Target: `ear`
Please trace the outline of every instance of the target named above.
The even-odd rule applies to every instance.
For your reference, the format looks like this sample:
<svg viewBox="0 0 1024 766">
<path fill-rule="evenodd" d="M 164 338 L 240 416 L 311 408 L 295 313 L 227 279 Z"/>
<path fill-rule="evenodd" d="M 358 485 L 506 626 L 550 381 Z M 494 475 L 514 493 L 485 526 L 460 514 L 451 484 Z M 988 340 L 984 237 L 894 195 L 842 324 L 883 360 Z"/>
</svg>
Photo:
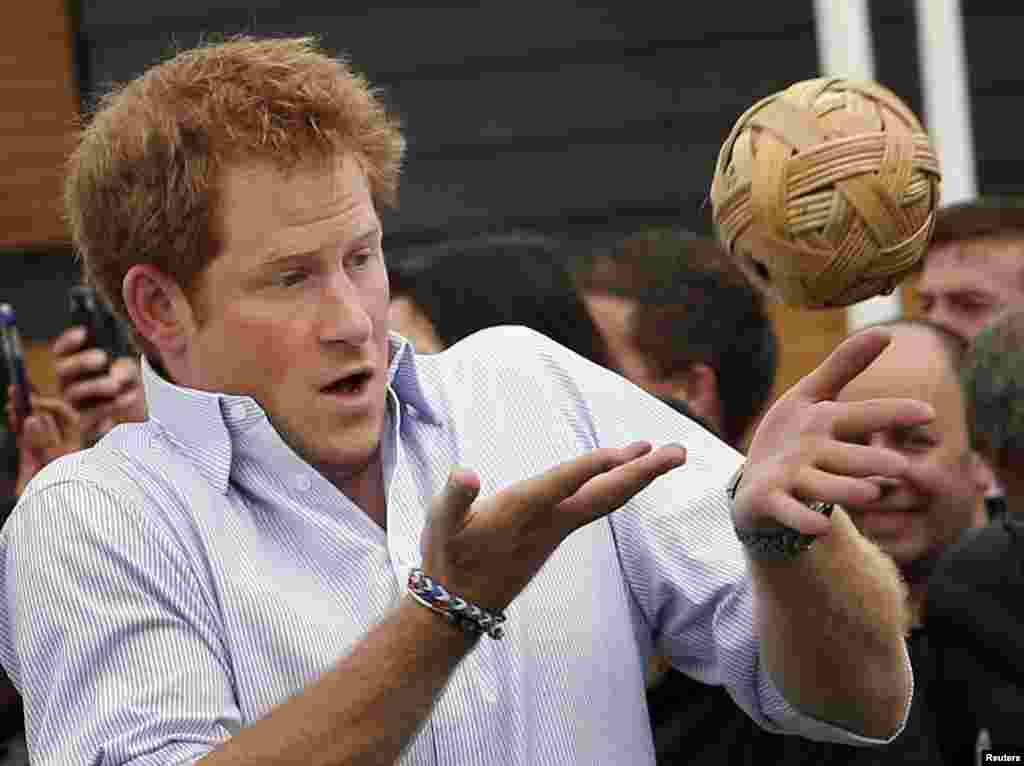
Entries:
<svg viewBox="0 0 1024 766">
<path fill-rule="evenodd" d="M 969 476 L 972 484 L 979 493 L 985 495 L 995 488 L 998 484 L 994 471 L 976 450 L 970 450 L 968 455 L 969 465 Z"/>
<path fill-rule="evenodd" d="M 686 393 L 685 399 L 695 413 L 711 423 L 721 424 L 722 411 L 717 382 L 717 372 L 707 364 L 698 362 L 691 365 L 683 375 L 684 385 Z"/>
<path fill-rule="evenodd" d="M 195 330 L 196 324 L 190 304 L 177 282 L 151 264 L 141 264 L 131 267 L 125 276 L 122 287 L 125 304 L 132 321 L 138 333 L 157 349 L 165 363 L 171 358 L 181 356 L 187 348 L 189 339 Z"/>
</svg>

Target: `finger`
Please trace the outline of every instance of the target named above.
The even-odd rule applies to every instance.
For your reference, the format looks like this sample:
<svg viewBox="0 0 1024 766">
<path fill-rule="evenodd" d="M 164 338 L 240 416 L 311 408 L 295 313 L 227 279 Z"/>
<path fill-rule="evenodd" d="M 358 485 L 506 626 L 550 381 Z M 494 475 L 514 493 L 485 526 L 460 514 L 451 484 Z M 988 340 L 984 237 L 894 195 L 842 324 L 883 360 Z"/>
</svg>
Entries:
<svg viewBox="0 0 1024 766">
<path fill-rule="evenodd" d="M 581 526 L 606 515 L 619 508 L 652 483 L 655 479 L 684 464 L 686 460 L 686 449 L 679 445 L 668 445 L 619 466 L 588 481 L 578 491 L 557 506 L 558 513 L 572 518 L 574 525 Z"/>
<path fill-rule="evenodd" d="M 94 430 L 95 436 L 97 440 L 101 438 L 111 431 L 111 430 L 119 424 L 113 417 L 104 417 L 99 421 Z"/>
<path fill-rule="evenodd" d="M 60 449 L 63 444 L 60 431 L 54 418 L 49 412 L 43 412 L 38 415 L 40 423 L 40 447 L 46 451 L 48 457 L 52 459 L 54 457 L 53 450 L 57 449 L 59 454 L 64 451 Z"/>
<path fill-rule="evenodd" d="M 853 402 L 845 402 L 835 406 L 835 413 L 832 424 L 832 433 L 837 439 L 856 440 L 868 437 L 875 432 L 897 428 L 907 428 L 926 424 L 934 420 L 935 412 L 932 406 L 924 402 L 912 399 L 898 398 L 876 399 Z"/>
<path fill-rule="evenodd" d="M 92 409 L 78 409 L 77 411 L 80 417 L 80 428 L 83 435 L 94 439 L 105 434 L 105 432 L 98 432 L 98 427 L 106 417 L 101 408 L 98 410 L 94 408 Z"/>
<path fill-rule="evenodd" d="M 97 374 L 104 370 L 109 360 L 107 353 L 97 348 L 91 348 L 59 360 L 55 365 L 56 374 L 62 386 L 67 387 L 80 378 Z"/>
<path fill-rule="evenodd" d="M 33 452 L 38 453 L 44 450 L 48 445 L 48 433 L 43 422 L 43 418 L 41 414 L 33 414 L 25 419 L 22 430 L 21 437 L 25 447 Z"/>
<path fill-rule="evenodd" d="M 83 413 L 75 412 L 79 419 L 78 427 L 84 431 L 90 428 L 98 436 L 102 436 L 119 424 L 129 422 L 140 422 L 146 418 L 141 414 L 144 404 L 141 389 L 131 388 L 126 392 L 119 395 L 115 398 L 90 409 Z"/>
<path fill-rule="evenodd" d="M 145 399 L 144 392 L 141 386 L 134 386 L 120 395 L 115 402 L 113 415 L 121 422 L 138 422 L 145 421 L 148 416 Z"/>
<path fill-rule="evenodd" d="M 898 477 L 904 476 L 909 464 L 906 456 L 894 450 L 878 447 L 846 443 L 837 441 L 829 441 L 823 446 L 814 460 L 814 465 L 819 469 L 835 474 L 861 478 L 873 476 Z"/>
<path fill-rule="evenodd" d="M 139 365 L 136 360 L 130 357 L 122 356 L 112 361 L 111 366 L 111 373 L 118 377 L 125 384 L 133 384 L 137 383 L 141 384 L 141 371 Z"/>
<path fill-rule="evenodd" d="M 8 396 L 8 400 L 5 408 L 8 426 L 9 430 L 16 435 L 20 433 L 22 425 L 19 421 L 17 409 L 14 405 L 14 395 L 13 386 L 9 388 Z"/>
<path fill-rule="evenodd" d="M 429 518 L 431 537 L 445 541 L 452 538 L 461 529 L 480 490 L 480 479 L 474 472 L 466 469 L 456 468 L 450 472 L 447 482 L 440 495 L 433 500 Z"/>
<path fill-rule="evenodd" d="M 820 401 L 835 398 L 846 385 L 869 366 L 890 343 L 890 334 L 878 329 L 872 329 L 857 334 L 845 340 L 828 356 L 824 362 L 798 382 L 791 390 L 795 395 L 815 401 Z"/>
<path fill-rule="evenodd" d="M 120 392 L 120 383 L 113 377 L 106 375 L 101 377 L 84 380 L 69 386 L 64 393 L 64 397 L 77 409 L 90 409 L 80 404 L 91 399 L 113 400 Z M 90 407 L 100 406 L 100 403 Z"/>
<path fill-rule="evenodd" d="M 63 399 L 54 397 L 45 397 L 33 395 L 31 399 L 34 410 L 41 410 L 52 415 L 59 429 L 62 433 L 67 431 L 69 427 L 78 427 L 81 419 L 76 410 Z"/>
<path fill-rule="evenodd" d="M 52 351 L 55 357 L 60 357 L 69 355 L 81 349 L 85 342 L 87 335 L 86 329 L 80 325 L 76 325 L 64 331 L 54 342 L 52 346 Z"/>
<path fill-rule="evenodd" d="M 622 448 L 599 448 L 560 464 L 537 476 L 518 483 L 505 490 L 506 496 L 513 500 L 516 507 L 524 506 L 532 510 L 551 509 L 574 494 L 587 482 L 599 475 L 614 469 L 651 451 L 651 445 L 646 442 L 637 442 Z"/>
<path fill-rule="evenodd" d="M 882 493 L 879 485 L 869 479 L 838 475 L 815 469 L 808 469 L 802 475 L 794 487 L 793 493 L 796 498 L 804 502 L 822 501 L 847 506 L 858 506 L 876 501 Z"/>
<path fill-rule="evenodd" d="M 801 500 L 785 493 L 778 491 L 767 496 L 763 503 L 763 514 L 759 517 L 764 520 L 770 520 L 775 525 L 759 524 L 759 528 L 769 529 L 779 525 L 791 528 L 803 534 L 818 535 L 825 535 L 830 529 L 830 519 L 820 512 L 812 510 Z"/>
</svg>

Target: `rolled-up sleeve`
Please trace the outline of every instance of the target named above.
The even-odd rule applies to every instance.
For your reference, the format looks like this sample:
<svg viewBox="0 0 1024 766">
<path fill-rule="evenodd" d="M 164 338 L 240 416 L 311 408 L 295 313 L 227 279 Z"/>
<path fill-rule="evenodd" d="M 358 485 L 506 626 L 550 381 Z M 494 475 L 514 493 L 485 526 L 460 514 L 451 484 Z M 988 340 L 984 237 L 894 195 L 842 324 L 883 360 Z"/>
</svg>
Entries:
<svg viewBox="0 0 1024 766">
<path fill-rule="evenodd" d="M 693 422 L 629 382 L 578 357 L 558 357 L 565 368 L 554 371 L 571 379 L 571 398 L 564 411 L 578 433 L 598 446 L 618 446 L 640 438 L 659 445 L 679 442 L 687 448 L 687 464 L 663 476 L 610 517 L 622 568 L 642 626 L 638 625 L 679 670 L 705 683 L 724 686 L 739 706 L 762 727 L 770 731 L 798 734 L 811 739 L 873 746 L 893 741 L 868 738 L 803 714 L 785 700 L 762 665 L 754 617 L 754 595 L 745 555 L 734 533 L 725 488 L 744 457 Z M 910 710 L 908 697 L 903 720 Z"/>
<path fill-rule="evenodd" d="M 183 555 L 173 555 L 177 541 L 152 520 L 146 520 L 125 500 L 85 480 L 66 480 L 46 484 L 23 498 L 0 535 L 0 577 L 4 590 L 0 616 L 0 660 L 24 698 L 28 741 L 33 764 L 171 764 L 195 762 L 239 730 L 240 716 L 234 701 L 226 649 L 216 630 L 217 612 Z"/>
</svg>

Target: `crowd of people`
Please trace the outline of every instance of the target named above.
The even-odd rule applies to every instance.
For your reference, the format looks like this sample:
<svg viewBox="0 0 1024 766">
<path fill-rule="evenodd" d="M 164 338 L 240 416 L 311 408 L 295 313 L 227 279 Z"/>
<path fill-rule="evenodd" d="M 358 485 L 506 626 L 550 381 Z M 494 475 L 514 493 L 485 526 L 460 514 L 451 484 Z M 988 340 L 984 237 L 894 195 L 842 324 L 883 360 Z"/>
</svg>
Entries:
<svg viewBox="0 0 1024 766">
<path fill-rule="evenodd" d="M 73 326 L 53 342 L 59 394 L 33 396 L 30 417 L 6 410 L 14 442 L 0 545 L 0 662 L 11 682 L 4 699 L 34 763 L 540 764 L 975 763 L 984 751 L 1024 753 L 1018 713 L 1024 709 L 1024 480 L 1014 468 L 1024 449 L 1024 206 L 989 198 L 939 209 L 934 240 L 916 276 L 921 315 L 854 332 L 817 368 L 772 402 L 781 345 L 763 298 L 710 237 L 664 227 L 580 243 L 522 229 L 454 239 L 384 257 L 379 209 L 396 199 L 405 139 L 369 84 L 307 39 L 239 39 L 179 53 L 108 96 L 80 137 L 68 168 L 66 210 L 87 278 L 130 333 L 139 354 L 111 359 Z"/>
</svg>

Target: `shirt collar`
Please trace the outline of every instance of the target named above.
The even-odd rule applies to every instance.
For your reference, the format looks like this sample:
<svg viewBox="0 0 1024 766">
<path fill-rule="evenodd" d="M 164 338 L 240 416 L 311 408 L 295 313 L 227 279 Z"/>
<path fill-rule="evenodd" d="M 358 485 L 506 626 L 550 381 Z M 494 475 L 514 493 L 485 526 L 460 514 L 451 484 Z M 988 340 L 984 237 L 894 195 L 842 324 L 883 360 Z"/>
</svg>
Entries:
<svg viewBox="0 0 1024 766">
<path fill-rule="evenodd" d="M 425 384 L 418 366 L 418 361 L 411 342 L 397 333 L 390 332 L 390 350 L 389 383 L 393 388 L 401 404 L 411 406 L 421 419 L 434 425 L 442 425 L 444 408 L 440 395 Z"/>
<path fill-rule="evenodd" d="M 261 423 L 270 424 L 261 405 L 253 397 L 205 391 L 180 386 L 169 381 L 153 368 L 144 354 L 141 363 L 142 379 L 149 415 L 175 443 L 183 449 L 207 481 L 222 494 L 227 490 L 231 469 L 233 444 L 240 434 Z M 389 335 L 389 355 L 391 360 L 388 371 L 389 386 L 395 393 L 400 404 L 410 407 L 419 418 L 436 426 L 443 422 L 440 398 L 424 385 L 417 368 L 416 356 L 410 341 L 392 331 Z"/>
</svg>

